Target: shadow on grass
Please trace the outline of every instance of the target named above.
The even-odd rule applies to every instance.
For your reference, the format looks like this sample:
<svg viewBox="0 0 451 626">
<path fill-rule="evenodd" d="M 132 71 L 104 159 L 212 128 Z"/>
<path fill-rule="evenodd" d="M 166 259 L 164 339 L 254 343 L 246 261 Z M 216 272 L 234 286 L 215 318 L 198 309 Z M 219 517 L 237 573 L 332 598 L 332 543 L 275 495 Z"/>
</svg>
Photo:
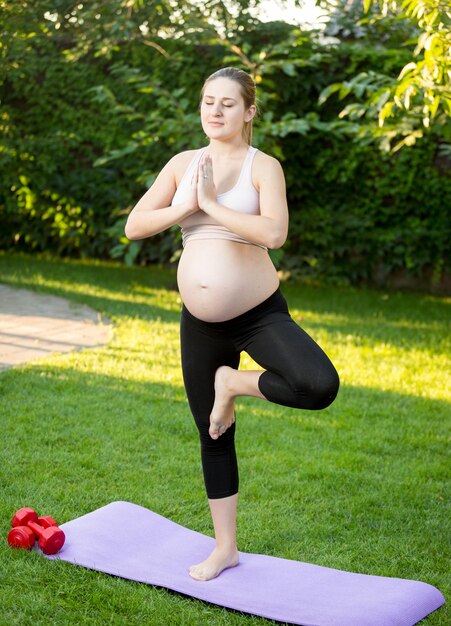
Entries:
<svg viewBox="0 0 451 626">
<path fill-rule="evenodd" d="M 449 343 L 450 311 L 450 302 L 445 299 L 434 298 L 428 295 L 392 293 L 346 288 L 316 288 L 291 285 L 282 286 L 295 321 L 311 330 L 325 330 L 332 335 L 336 334 L 342 337 L 352 336 L 356 345 L 360 342 L 381 343 L 405 348 L 445 350 Z"/>
<path fill-rule="evenodd" d="M 131 268 L 117 264 L 88 262 L 69 260 L 44 259 L 19 255 L 8 256 L 0 254 L 0 281 L 8 285 L 31 290 L 39 293 L 55 295 L 89 306 L 108 317 L 119 316 L 137 318 L 148 320 L 160 319 L 169 322 L 179 321 L 181 304 L 174 301 L 174 291 L 178 295 L 175 270 L 170 270 L 159 267 L 142 268 L 136 267 Z M 169 297 L 162 299 L 162 292 Z"/>
</svg>

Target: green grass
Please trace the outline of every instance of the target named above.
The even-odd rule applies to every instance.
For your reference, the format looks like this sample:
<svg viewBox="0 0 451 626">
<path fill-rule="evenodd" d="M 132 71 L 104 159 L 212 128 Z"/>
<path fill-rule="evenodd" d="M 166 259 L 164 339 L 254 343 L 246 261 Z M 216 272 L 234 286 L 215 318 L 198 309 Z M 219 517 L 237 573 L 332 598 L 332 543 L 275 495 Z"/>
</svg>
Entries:
<svg viewBox="0 0 451 626">
<path fill-rule="evenodd" d="M 272 621 L 225 610 L 164 590 L 115 578 L 61 562 L 48 562 L 37 553 L 10 550 L 5 541 L 15 509 L 29 505 L 63 523 L 115 500 L 133 501 L 190 528 L 212 535 L 200 466 L 197 433 L 185 398 L 179 362 L 178 327 L 181 304 L 173 271 L 151 268 L 129 268 L 113 264 L 0 255 L 0 282 L 62 296 L 92 306 L 115 323 L 114 337 L 108 346 L 49 358 L 1 373 L 0 514 L 0 624 L 115 624 L 264 626 Z M 447 445 L 449 440 L 449 300 L 418 294 L 395 294 L 347 288 L 284 285 L 283 289 L 293 315 L 330 355 L 343 382 L 336 402 L 322 412 L 297 411 L 246 397 L 237 403 L 237 444 L 241 478 L 238 529 L 240 550 L 273 555 L 356 572 L 423 580 L 449 596 L 449 526 Z M 448 625 L 451 615 L 446 605 L 421 622 L 429 626 Z M 251 359 L 243 356 L 242 367 L 252 367 Z"/>
</svg>

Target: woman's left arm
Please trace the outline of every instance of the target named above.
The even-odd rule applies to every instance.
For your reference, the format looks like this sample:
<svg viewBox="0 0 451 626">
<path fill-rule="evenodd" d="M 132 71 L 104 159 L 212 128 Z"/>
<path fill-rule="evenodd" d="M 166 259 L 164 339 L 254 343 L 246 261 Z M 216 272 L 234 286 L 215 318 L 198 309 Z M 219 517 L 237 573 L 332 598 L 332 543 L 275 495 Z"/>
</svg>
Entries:
<svg viewBox="0 0 451 626">
<path fill-rule="evenodd" d="M 224 206 L 216 201 L 217 196 L 214 184 L 211 158 L 208 154 L 202 158 L 199 165 L 198 190 L 198 203 L 200 208 L 223 226 L 252 243 L 259 244 L 271 249 L 280 248 L 286 241 L 288 230 L 288 212 L 285 180 L 282 168 L 278 160 L 265 154 L 260 156 L 256 164 L 255 177 L 259 188 L 260 206 L 260 215 L 254 215 L 244 214 Z"/>
</svg>

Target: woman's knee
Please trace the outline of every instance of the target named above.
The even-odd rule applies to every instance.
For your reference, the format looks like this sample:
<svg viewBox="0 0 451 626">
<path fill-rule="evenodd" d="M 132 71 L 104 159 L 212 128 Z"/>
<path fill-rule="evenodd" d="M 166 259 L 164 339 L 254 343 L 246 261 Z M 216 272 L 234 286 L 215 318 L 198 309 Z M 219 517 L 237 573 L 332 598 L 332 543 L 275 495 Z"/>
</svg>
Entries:
<svg viewBox="0 0 451 626">
<path fill-rule="evenodd" d="M 204 479 L 208 498 L 213 499 L 228 497 L 238 492 L 238 468 L 234 443 L 234 424 L 227 431 L 216 440 L 205 434 L 201 437 L 201 454 Z"/>
<path fill-rule="evenodd" d="M 338 373 L 332 365 L 327 372 L 322 371 L 320 376 L 307 382 L 303 380 L 293 386 L 295 395 L 298 400 L 298 408 L 304 408 L 312 410 L 321 410 L 330 406 L 337 396 L 340 384 Z"/>
<path fill-rule="evenodd" d="M 331 405 L 335 399 L 338 393 L 340 383 L 339 378 L 337 373 L 335 371 L 335 374 L 331 376 L 319 386 L 314 395 L 314 403 L 313 410 L 319 410 L 324 409 Z"/>
<path fill-rule="evenodd" d="M 336 369 L 332 366 L 326 377 L 324 374 L 315 386 L 311 391 L 311 400 L 312 404 L 311 408 L 316 411 L 323 409 L 325 409 L 330 406 L 337 396 L 340 385 L 340 381 Z"/>
</svg>

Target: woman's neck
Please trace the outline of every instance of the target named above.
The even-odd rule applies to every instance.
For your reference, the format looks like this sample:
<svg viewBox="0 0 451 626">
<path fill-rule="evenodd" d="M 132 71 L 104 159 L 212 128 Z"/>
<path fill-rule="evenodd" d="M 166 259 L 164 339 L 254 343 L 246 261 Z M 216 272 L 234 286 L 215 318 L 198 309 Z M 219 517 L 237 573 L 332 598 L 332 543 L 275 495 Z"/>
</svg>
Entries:
<svg viewBox="0 0 451 626">
<path fill-rule="evenodd" d="M 244 152 L 248 150 L 249 146 L 244 140 L 240 138 L 237 141 L 223 142 L 216 140 L 210 140 L 210 143 L 207 149 L 209 154 L 215 159 L 227 159 L 235 156 Z"/>
</svg>

